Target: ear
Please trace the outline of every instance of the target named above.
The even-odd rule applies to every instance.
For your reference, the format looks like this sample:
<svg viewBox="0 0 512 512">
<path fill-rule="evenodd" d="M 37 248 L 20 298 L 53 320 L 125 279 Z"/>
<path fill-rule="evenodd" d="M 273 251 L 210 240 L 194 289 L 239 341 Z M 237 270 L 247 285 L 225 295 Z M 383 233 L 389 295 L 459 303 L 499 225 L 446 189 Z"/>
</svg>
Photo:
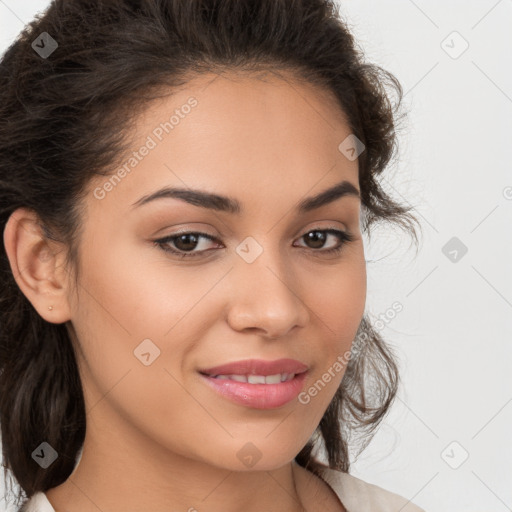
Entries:
<svg viewBox="0 0 512 512">
<path fill-rule="evenodd" d="M 26 208 L 19 208 L 10 215 L 4 230 L 4 244 L 12 272 L 18 286 L 42 318 L 52 323 L 63 323 L 69 320 L 71 311 L 68 300 L 68 287 L 69 275 L 64 263 L 66 253 L 64 245 L 47 238 L 42 230 L 38 216 L 33 211 Z"/>
</svg>

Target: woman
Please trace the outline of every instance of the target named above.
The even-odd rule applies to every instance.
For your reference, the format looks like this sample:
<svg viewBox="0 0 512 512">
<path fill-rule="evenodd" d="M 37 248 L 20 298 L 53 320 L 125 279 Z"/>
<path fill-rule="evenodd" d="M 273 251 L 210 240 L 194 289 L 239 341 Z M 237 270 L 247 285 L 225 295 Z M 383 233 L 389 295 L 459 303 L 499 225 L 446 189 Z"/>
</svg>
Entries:
<svg viewBox="0 0 512 512">
<path fill-rule="evenodd" d="M 318 0 L 139 0 L 55 0 L 41 17 L 30 24 L 2 57 L 0 97 L 0 224 L 4 233 L 2 249 L 0 410 L 4 461 L 26 495 L 19 511 L 96 511 L 241 510 L 421 511 L 405 498 L 350 475 L 349 442 L 354 433 L 367 442 L 391 406 L 399 385 L 394 355 L 365 316 L 366 268 L 362 235 L 377 221 L 394 221 L 416 237 L 413 215 L 386 195 L 377 181 L 392 155 L 395 143 L 394 112 L 383 85 L 391 85 L 401 98 L 401 85 L 385 70 L 363 62 L 352 37 L 330 2 Z M 317 459 L 318 450 L 324 450 L 328 466 Z"/>
</svg>

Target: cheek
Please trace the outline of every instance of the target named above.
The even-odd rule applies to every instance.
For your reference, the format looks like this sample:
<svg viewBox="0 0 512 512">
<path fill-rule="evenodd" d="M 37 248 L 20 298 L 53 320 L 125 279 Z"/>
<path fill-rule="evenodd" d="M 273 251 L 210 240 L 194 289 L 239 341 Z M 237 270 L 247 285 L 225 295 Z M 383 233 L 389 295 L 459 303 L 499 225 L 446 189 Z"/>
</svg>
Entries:
<svg viewBox="0 0 512 512">
<path fill-rule="evenodd" d="M 113 239 L 108 245 L 109 249 L 108 254 L 98 248 L 90 251 L 90 256 L 87 260 L 87 266 L 82 273 L 82 291 L 77 313 L 80 314 L 84 302 L 90 310 L 90 316 L 94 318 L 94 324 L 100 332 L 108 332 L 132 346 L 146 338 L 162 339 L 173 333 L 174 326 L 178 324 L 209 289 L 211 283 L 197 277 L 196 273 L 168 262 L 158 248 L 146 247 L 142 250 L 138 250 L 135 245 Z"/>
<path fill-rule="evenodd" d="M 327 336 L 329 346 L 336 352 L 343 349 L 352 342 L 355 336 L 364 312 L 366 298 L 367 284 L 366 267 L 364 255 L 358 257 L 354 256 L 338 265 L 317 270 L 313 275 L 308 273 L 303 284 L 303 290 L 309 290 L 303 293 L 306 305 L 310 310 L 311 323 L 316 323 Z"/>
<path fill-rule="evenodd" d="M 121 262 L 112 254 L 100 264 L 90 260 L 88 267 L 83 269 L 76 314 L 73 325 L 83 350 L 85 360 L 80 365 L 84 393 L 89 420 L 101 430 L 119 429 L 120 435 L 124 426 L 118 420 L 120 416 L 156 440 L 168 445 L 170 437 L 201 439 L 199 430 L 210 418 L 185 388 L 180 367 L 189 349 L 186 343 L 178 343 L 179 340 L 199 339 L 196 313 L 187 315 L 199 298 L 208 290 L 207 283 L 197 294 L 184 284 L 177 283 L 176 274 L 161 268 L 157 276 L 142 270 L 136 262 L 125 259 Z M 212 424 L 209 429 L 216 433 L 219 426 Z M 185 446 L 173 446 L 176 451 L 185 450 Z M 193 443 L 186 451 L 193 450 Z M 175 433 L 186 432 L 186 436 Z"/>
<path fill-rule="evenodd" d="M 317 328 L 313 330 L 316 338 L 315 347 L 309 347 L 311 360 L 316 360 L 317 364 L 305 386 L 305 392 L 299 398 L 299 402 L 308 408 L 313 421 L 319 421 L 334 396 L 341 382 L 350 358 L 350 351 L 364 312 L 366 297 L 366 268 L 364 256 L 347 261 L 345 265 L 340 265 L 316 274 L 315 279 L 308 283 L 309 290 L 306 303 L 310 310 L 310 318 Z M 320 345 L 322 351 L 313 350 Z"/>
<path fill-rule="evenodd" d="M 81 270 L 81 283 L 73 325 L 82 346 L 85 359 L 84 392 L 89 394 L 89 403 L 93 404 L 108 393 L 105 403 L 115 403 L 136 422 L 141 418 L 158 416 L 165 423 L 171 420 L 172 411 L 184 409 L 191 404 L 190 396 L 179 383 L 183 382 L 182 366 L 187 360 L 187 354 L 204 335 L 210 302 L 204 299 L 217 277 L 199 279 L 198 274 L 177 265 L 173 267 L 154 249 L 156 257 L 138 257 L 137 251 L 124 249 L 113 239 L 109 245 L 110 251 L 102 251 L 99 236 L 93 248 L 83 259 L 86 263 Z"/>
</svg>

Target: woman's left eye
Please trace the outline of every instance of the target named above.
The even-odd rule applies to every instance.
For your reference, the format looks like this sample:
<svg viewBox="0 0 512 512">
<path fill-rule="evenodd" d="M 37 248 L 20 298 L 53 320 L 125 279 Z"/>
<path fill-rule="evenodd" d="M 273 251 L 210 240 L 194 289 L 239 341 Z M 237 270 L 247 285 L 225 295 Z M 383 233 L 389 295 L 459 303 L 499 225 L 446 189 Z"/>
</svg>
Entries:
<svg viewBox="0 0 512 512">
<path fill-rule="evenodd" d="M 155 240 L 154 244 L 164 251 L 182 258 L 187 258 L 200 256 L 207 252 L 205 249 L 192 252 L 191 251 L 201 245 L 198 241 L 202 238 L 212 241 L 219 242 L 216 238 L 208 234 L 199 232 L 184 232 L 176 235 L 171 235 L 161 239 Z M 310 242 L 324 244 L 329 235 L 336 237 L 339 241 L 338 245 L 329 249 L 315 250 L 319 248 L 313 248 L 313 252 L 318 252 L 322 254 L 327 254 L 340 253 L 345 244 L 354 240 L 356 238 L 348 232 L 330 228 L 326 229 L 314 229 L 309 231 L 299 238 L 306 239 Z M 173 249 L 169 244 L 173 244 L 178 249 Z"/>
</svg>

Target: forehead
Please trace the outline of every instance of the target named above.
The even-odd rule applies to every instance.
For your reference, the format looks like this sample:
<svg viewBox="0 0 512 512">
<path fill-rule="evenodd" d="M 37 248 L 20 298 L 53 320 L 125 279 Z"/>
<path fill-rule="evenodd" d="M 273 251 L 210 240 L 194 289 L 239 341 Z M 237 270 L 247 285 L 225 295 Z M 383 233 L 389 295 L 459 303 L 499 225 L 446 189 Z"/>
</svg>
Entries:
<svg viewBox="0 0 512 512">
<path fill-rule="evenodd" d="M 348 128 L 348 120 L 333 92 L 325 87 L 313 84 L 294 74 L 281 71 L 277 74 L 271 71 L 263 73 L 247 72 L 225 72 L 221 74 L 211 73 L 191 78 L 189 82 L 173 94 L 174 101 L 178 106 L 193 94 L 203 108 L 199 109 L 204 116 L 216 116 L 223 125 L 235 125 L 238 130 L 245 127 L 249 130 L 261 122 L 271 128 L 277 125 L 291 127 L 287 121 L 291 118 L 308 120 L 312 128 L 316 128 L 323 123 L 326 130 L 342 130 Z M 303 126 L 302 131 L 307 132 L 307 126 Z M 156 104 L 155 109 L 161 108 Z M 200 116 L 195 115 L 198 121 Z"/>
<path fill-rule="evenodd" d="M 238 197 L 250 191 L 251 196 L 273 192 L 277 198 L 281 194 L 291 197 L 303 195 L 320 181 L 318 191 L 347 178 L 357 186 L 358 161 L 349 161 L 337 147 L 351 133 L 346 119 L 333 94 L 317 86 L 290 78 L 283 79 L 272 74 L 256 77 L 245 74 L 209 74 L 194 78 L 169 95 L 152 102 L 136 119 L 132 147 L 118 162 L 118 169 L 125 169 L 120 179 L 113 180 L 103 205 L 114 200 L 127 208 L 141 197 L 164 185 L 199 188 Z M 108 178 L 102 177 L 93 184 L 102 186 Z"/>
</svg>

